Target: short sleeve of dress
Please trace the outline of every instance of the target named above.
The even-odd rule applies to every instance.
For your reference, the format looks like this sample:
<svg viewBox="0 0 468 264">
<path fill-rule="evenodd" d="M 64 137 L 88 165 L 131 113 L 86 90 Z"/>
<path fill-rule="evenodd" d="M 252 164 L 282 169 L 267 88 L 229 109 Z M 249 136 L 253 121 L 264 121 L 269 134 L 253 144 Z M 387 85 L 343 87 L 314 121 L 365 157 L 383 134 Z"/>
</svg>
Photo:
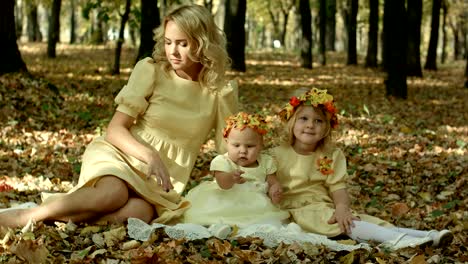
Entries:
<svg viewBox="0 0 468 264">
<path fill-rule="evenodd" d="M 117 105 L 117 110 L 135 118 L 144 112 L 148 106 L 147 98 L 152 95 L 154 84 L 155 64 L 151 58 L 144 58 L 136 64 L 132 72 L 126 85 L 121 90 L 114 100 Z"/>
<path fill-rule="evenodd" d="M 332 164 L 333 174 L 328 175 L 325 183 L 328 187 L 330 192 L 333 192 L 337 190 L 346 188 L 347 186 L 346 182 L 349 177 L 347 173 L 346 160 L 345 156 L 341 149 L 336 148 L 334 151 L 332 157 Z"/>
<path fill-rule="evenodd" d="M 262 163 L 263 163 L 266 170 L 266 174 L 269 175 L 275 173 L 277 170 L 277 166 L 276 162 L 274 158 L 268 154 L 262 154 Z"/>
<path fill-rule="evenodd" d="M 223 131 L 225 124 L 225 119 L 232 114 L 237 113 L 238 109 L 238 86 L 235 80 L 231 81 L 224 87 L 218 92 L 218 99 L 217 112 L 215 128 L 215 138 L 216 148 L 218 153 L 222 153 L 226 152 L 226 149 L 222 131 Z"/>
<path fill-rule="evenodd" d="M 215 171 L 230 172 L 234 170 L 228 161 L 226 156 L 224 155 L 217 155 L 211 162 L 210 167 L 210 171 Z"/>
</svg>

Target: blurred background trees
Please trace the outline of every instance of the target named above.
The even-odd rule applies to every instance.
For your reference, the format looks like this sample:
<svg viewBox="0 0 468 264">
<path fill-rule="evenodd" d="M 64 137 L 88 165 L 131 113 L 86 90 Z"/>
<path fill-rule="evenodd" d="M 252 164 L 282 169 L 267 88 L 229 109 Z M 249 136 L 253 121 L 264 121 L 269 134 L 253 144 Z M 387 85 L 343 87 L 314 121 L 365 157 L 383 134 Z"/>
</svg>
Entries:
<svg viewBox="0 0 468 264">
<path fill-rule="evenodd" d="M 233 60 L 233 70 L 245 71 L 245 52 L 269 52 L 294 53 L 301 59 L 303 67 L 312 69 L 314 54 L 319 58 L 318 64 L 325 65 L 327 52 L 341 52 L 347 55 L 347 65 L 363 64 L 367 67 L 381 67 L 386 70 L 404 71 L 404 80 L 408 76 L 422 76 L 421 64 L 428 70 L 437 70 L 437 65 L 456 60 L 466 60 L 468 47 L 468 2 L 464 0 L 407 0 L 397 1 L 401 7 L 392 6 L 391 0 L 206 0 L 109 0 L 105 1 L 93 0 L 5 0 L 0 2 L 2 9 L 1 29 L 10 32 L 1 34 L 2 54 L 17 54 L 11 30 L 19 43 L 36 42 L 47 42 L 47 57 L 61 56 L 55 52 L 57 43 L 69 43 L 75 45 L 105 45 L 116 49 L 112 71 L 117 75 L 121 47 L 129 46 L 136 49 L 135 61 L 151 54 L 154 43 L 152 32 L 172 4 L 193 3 L 204 5 L 212 11 L 220 28 L 224 30 L 228 39 L 228 49 Z M 404 61 L 403 65 L 394 65 L 395 61 L 390 60 L 396 53 Z M 13 71 L 26 68 L 19 61 L 7 71 Z M 404 37 L 404 43 L 395 46 L 395 38 Z M 384 22 L 386 14 L 390 24 L 385 27 Z M 395 23 L 399 24 L 401 28 L 394 28 Z M 391 4 L 386 11 L 385 4 Z M 384 12 L 397 12 L 388 15 Z"/>
</svg>

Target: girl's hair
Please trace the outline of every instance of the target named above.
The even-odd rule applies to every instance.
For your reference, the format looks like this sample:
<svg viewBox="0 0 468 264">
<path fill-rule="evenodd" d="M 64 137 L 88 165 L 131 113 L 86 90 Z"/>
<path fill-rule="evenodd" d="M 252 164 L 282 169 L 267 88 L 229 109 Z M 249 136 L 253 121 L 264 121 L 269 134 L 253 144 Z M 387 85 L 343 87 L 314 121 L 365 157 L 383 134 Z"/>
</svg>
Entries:
<svg viewBox="0 0 468 264">
<path fill-rule="evenodd" d="M 223 31 L 216 26 L 212 15 L 205 7 L 198 5 L 184 5 L 176 7 L 165 16 L 161 25 L 153 31 L 155 34 L 154 39 L 156 42 L 152 56 L 155 61 L 162 64 L 165 71 L 169 73 L 171 66 L 166 57 L 165 50 L 165 43 L 164 38 L 166 25 L 168 21 L 172 21 L 188 36 L 188 40 L 191 50 L 189 57 L 192 61 L 201 63 L 203 67 L 199 75 L 199 81 L 201 85 L 213 89 L 224 81 L 224 76 L 225 72 L 229 66 L 230 60 L 225 48 L 226 44 L 226 40 Z"/>
<path fill-rule="evenodd" d="M 326 132 L 324 137 L 319 141 L 317 145 L 317 149 L 321 150 L 325 150 L 329 148 L 333 145 L 332 140 L 332 128 L 331 123 L 332 115 L 325 109 L 323 105 L 320 105 L 316 107 L 312 106 L 308 106 L 300 105 L 296 110 L 287 122 L 287 127 L 286 125 L 287 133 L 287 137 L 288 143 L 292 146 L 295 142 L 296 138 L 293 131 L 295 123 L 296 122 L 298 113 L 305 107 L 313 107 L 315 112 L 320 115 L 326 120 L 325 125 L 326 123 Z"/>
</svg>

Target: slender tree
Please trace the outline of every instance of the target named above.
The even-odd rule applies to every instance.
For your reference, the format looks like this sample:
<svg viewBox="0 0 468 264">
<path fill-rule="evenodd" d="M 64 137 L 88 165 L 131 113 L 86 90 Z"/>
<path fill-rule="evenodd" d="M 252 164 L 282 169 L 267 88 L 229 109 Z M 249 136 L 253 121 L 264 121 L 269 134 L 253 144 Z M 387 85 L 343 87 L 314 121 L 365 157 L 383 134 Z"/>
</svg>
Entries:
<svg viewBox="0 0 468 264">
<path fill-rule="evenodd" d="M 378 42 L 379 20 L 379 0 L 369 0 L 369 7 L 370 11 L 369 16 L 369 22 L 368 43 L 365 67 L 377 67 L 378 65 L 377 59 L 378 49 Z"/>
<path fill-rule="evenodd" d="M 123 14 L 121 14 L 121 22 L 120 26 L 119 35 L 117 41 L 115 52 L 114 66 L 112 72 L 112 74 L 119 74 L 120 72 L 120 61 L 121 51 L 124 41 L 124 33 L 126 24 L 129 18 L 131 2 L 131 0 L 126 0 L 125 9 Z"/>
<path fill-rule="evenodd" d="M 153 30 L 160 25 L 160 18 L 157 0 L 141 0 L 141 15 L 140 38 L 140 44 L 137 57 L 136 62 L 144 57 L 151 56 L 152 54 L 155 43 Z"/>
<path fill-rule="evenodd" d="M 406 62 L 407 42 L 406 19 L 405 0 L 385 0 L 384 5 L 384 41 L 387 48 L 384 55 L 385 57 L 387 68 L 387 77 L 385 81 L 386 89 L 386 96 L 395 97 L 405 99 L 407 98 Z"/>
<path fill-rule="evenodd" d="M 335 51 L 336 29 L 336 12 L 337 8 L 336 4 L 336 0 L 326 0 L 327 9 L 326 14 L 326 33 L 325 31 L 326 37 L 326 49 L 329 51 Z"/>
<path fill-rule="evenodd" d="M 408 33 L 408 40 L 407 55 L 408 53 L 407 62 L 407 72 L 408 76 L 413 76 L 422 77 L 423 75 L 421 65 L 421 55 L 420 51 L 421 31 L 422 7 L 423 3 L 422 0 L 412 0 L 407 2 L 407 7 L 408 21 L 407 25 Z"/>
<path fill-rule="evenodd" d="M 70 44 L 74 44 L 76 41 L 76 20 L 75 11 L 76 6 L 75 4 L 75 0 L 70 0 L 70 40 Z"/>
<path fill-rule="evenodd" d="M 299 0 L 299 9 L 301 20 L 301 29 L 302 34 L 301 41 L 301 67 L 305 68 L 312 69 L 312 25 L 311 27 L 312 18 L 309 0 Z"/>
<path fill-rule="evenodd" d="M 3 59 L 0 63 L 0 75 L 5 73 L 27 71 L 26 66 L 21 56 L 17 43 L 15 25 L 14 10 L 15 0 L 2 0 L 0 3 L 0 57 Z"/>
<path fill-rule="evenodd" d="M 326 65 L 326 11 L 327 13 L 326 4 L 327 0 L 320 0 L 319 20 L 320 36 L 320 52 L 321 56 L 320 61 L 321 59 L 321 65 Z"/>
<path fill-rule="evenodd" d="M 428 70 L 437 70 L 437 51 L 439 31 L 439 24 L 440 18 L 439 18 L 441 6 L 441 0 L 433 0 L 432 3 L 432 8 L 431 29 L 429 45 L 427 52 L 426 62 L 424 68 Z"/>
<path fill-rule="evenodd" d="M 357 63 L 357 50 L 356 43 L 357 45 L 356 32 L 357 24 L 358 4 L 358 0 L 348 0 L 348 7 L 349 11 L 347 19 L 347 33 L 348 37 L 347 60 L 347 65 L 356 65 Z"/>
<path fill-rule="evenodd" d="M 442 3 L 442 14 L 443 12 L 442 19 L 442 44 L 441 63 L 443 64 L 445 63 L 447 54 L 446 48 L 447 44 L 447 20 L 448 4 L 446 0 L 443 0 Z"/>
<path fill-rule="evenodd" d="M 50 58 L 55 58 L 56 56 L 56 45 L 58 41 L 59 43 L 60 33 L 60 18 L 61 0 L 53 0 L 52 5 L 52 10 L 51 15 L 49 19 L 48 42 L 47 49 L 47 56 Z"/>
<path fill-rule="evenodd" d="M 227 41 L 227 50 L 229 55 L 232 60 L 232 69 L 237 71 L 244 72 L 246 71 L 245 58 L 245 27 L 244 29 L 246 10 L 246 0 L 226 0 L 225 5 L 225 13 L 224 30 L 226 35 Z"/>
<path fill-rule="evenodd" d="M 26 6 L 27 20 L 26 28 L 28 40 L 30 42 L 38 42 L 42 40 L 42 36 L 40 30 L 39 31 L 38 16 L 38 9 L 37 4 L 32 1 L 27 1 L 25 2 Z"/>
<path fill-rule="evenodd" d="M 466 56 L 466 60 L 465 73 L 465 88 L 467 88 L 468 90 L 468 56 Z"/>
</svg>

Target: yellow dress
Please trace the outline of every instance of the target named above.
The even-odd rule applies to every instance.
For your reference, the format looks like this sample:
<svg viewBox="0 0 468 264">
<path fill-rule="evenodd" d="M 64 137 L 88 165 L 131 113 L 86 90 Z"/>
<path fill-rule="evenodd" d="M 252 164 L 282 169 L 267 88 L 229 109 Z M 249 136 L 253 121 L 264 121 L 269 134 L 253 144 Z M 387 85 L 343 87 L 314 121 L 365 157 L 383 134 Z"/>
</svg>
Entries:
<svg viewBox="0 0 468 264">
<path fill-rule="evenodd" d="M 130 188 L 147 201 L 154 205 L 158 214 L 157 222 L 166 223 L 182 214 L 188 206 L 188 202 L 182 202 L 180 195 L 187 183 L 201 146 L 206 140 L 211 130 L 216 128 L 216 144 L 218 148 L 222 142 L 222 130 L 225 123 L 224 119 L 237 111 L 237 85 L 234 81 L 228 82 L 225 86 L 213 89 L 202 87 L 199 83 L 181 78 L 172 71 L 168 74 L 150 58 L 145 58 L 136 64 L 126 86 L 124 86 L 115 99 L 117 110 L 136 118 L 136 123 L 130 130 L 133 136 L 140 142 L 153 149 L 157 150 L 167 168 L 174 186 L 174 190 L 167 193 L 157 183 L 154 178 L 147 180 L 145 174 L 148 170 L 147 164 L 121 151 L 105 140 L 103 136 L 94 139 L 87 147 L 83 157 L 81 172 L 78 184 L 68 192 L 73 192 L 84 186 L 93 186 L 100 177 L 106 175 L 114 175 L 127 182 Z"/>
<path fill-rule="evenodd" d="M 211 163 L 210 170 L 215 171 L 231 172 L 235 170 L 241 170 L 245 172 L 241 176 L 247 180 L 242 184 L 235 184 L 229 189 L 221 189 L 216 181 L 210 181 L 204 182 L 189 191 L 185 198 L 193 205 L 184 214 L 183 222 L 205 225 L 216 224 L 243 225 L 267 223 L 272 224 L 280 224 L 285 220 L 289 218 L 289 213 L 280 209 L 273 204 L 267 194 L 268 185 L 266 181 L 266 176 L 275 173 L 276 167 L 271 156 L 265 154 L 261 154 L 258 159 L 258 166 L 254 168 L 248 168 L 236 165 L 225 154 L 216 156 Z"/>
<path fill-rule="evenodd" d="M 328 153 L 316 152 L 309 155 L 303 155 L 296 153 L 292 147 L 286 143 L 270 150 L 270 154 L 272 154 L 278 163 L 278 167 L 277 176 L 283 188 L 283 197 L 281 203 L 281 208 L 289 211 L 293 221 L 299 225 L 306 231 L 331 237 L 339 235 L 341 232 L 338 224 L 328 224 L 327 222 L 333 214 L 335 210 L 331 192 L 345 188 L 348 177 L 346 169 L 346 160 L 342 151 L 337 148 L 329 151 Z M 362 220 L 379 225 L 391 227 L 391 224 L 381 219 L 369 215 L 352 212 Z M 325 175 L 319 169 L 317 162 L 318 159 L 322 159 L 325 157 L 332 160 L 331 167 L 334 173 Z"/>
</svg>

